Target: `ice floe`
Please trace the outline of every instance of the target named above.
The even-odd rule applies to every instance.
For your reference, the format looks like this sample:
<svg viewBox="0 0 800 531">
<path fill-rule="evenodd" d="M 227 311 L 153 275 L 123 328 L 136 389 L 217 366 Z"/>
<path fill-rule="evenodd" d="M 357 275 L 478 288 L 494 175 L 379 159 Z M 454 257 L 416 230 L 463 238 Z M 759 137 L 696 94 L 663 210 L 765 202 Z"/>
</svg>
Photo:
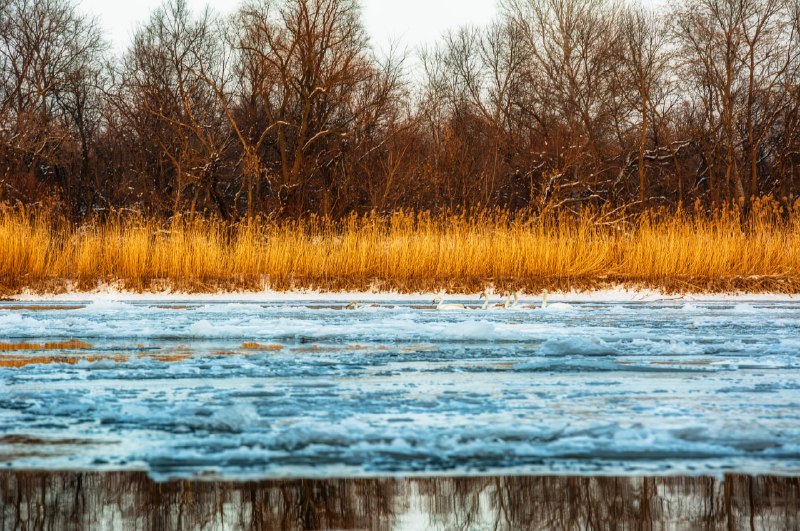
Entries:
<svg viewBox="0 0 800 531">
<path fill-rule="evenodd" d="M 93 345 L 78 352 L 0 352 L 32 363 L 0 367 L 0 461 L 13 468 L 104 469 L 147 469 L 155 478 L 215 474 L 218 478 L 358 475 L 581 473 L 603 474 L 757 472 L 776 470 L 800 472 L 800 305 L 790 300 L 571 301 L 547 310 L 485 311 L 475 309 L 447 312 L 423 309 L 426 302 L 401 298 L 374 299 L 374 307 L 346 312 L 343 300 L 233 301 L 195 300 L 89 300 L 85 309 L 33 311 L 24 305 L 0 313 L 0 344 L 38 343 L 75 339 Z M 22 437 L 32 441 L 23 453 L 14 442 Z M 89 441 L 79 446 L 54 443 L 66 440 Z M 269 349 L 245 348 L 256 343 Z"/>
</svg>

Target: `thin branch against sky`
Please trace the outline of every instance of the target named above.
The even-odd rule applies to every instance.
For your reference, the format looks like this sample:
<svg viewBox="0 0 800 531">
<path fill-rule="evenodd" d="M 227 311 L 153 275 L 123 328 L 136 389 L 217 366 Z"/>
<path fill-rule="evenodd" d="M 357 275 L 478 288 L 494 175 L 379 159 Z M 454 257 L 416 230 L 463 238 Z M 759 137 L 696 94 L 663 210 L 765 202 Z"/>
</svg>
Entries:
<svg viewBox="0 0 800 531">
<path fill-rule="evenodd" d="M 376 47 L 384 47 L 393 42 L 398 42 L 405 47 L 412 48 L 437 40 L 448 28 L 466 24 L 481 25 L 491 20 L 497 12 L 496 0 L 406 0 L 402 1 L 384 0 L 362 0 L 363 19 Z M 108 2 L 104 0 L 82 0 L 81 7 L 84 12 L 98 17 L 114 49 L 118 51 L 124 50 L 130 42 L 136 26 L 147 20 L 150 12 L 161 4 L 161 0 L 139 0 L 131 2 Z M 189 7 L 199 12 L 207 5 L 219 13 L 225 14 L 234 10 L 238 3 L 229 1 L 188 0 Z"/>
<path fill-rule="evenodd" d="M 361 0 L 364 22 L 372 37 L 373 45 L 379 48 L 385 48 L 394 42 L 411 51 L 420 46 L 432 43 L 439 39 L 446 30 L 463 25 L 482 25 L 492 20 L 497 13 L 497 0 Z M 109 2 L 105 0 L 81 0 L 81 7 L 84 12 L 98 17 L 114 50 L 121 51 L 127 47 L 138 24 L 145 22 L 151 11 L 161 4 L 163 0 L 140 0 L 117 2 Z M 230 0 L 187 0 L 191 8 L 198 12 L 208 5 L 218 12 L 225 14 L 234 10 L 240 3 Z M 664 0 L 643 0 L 650 4 L 662 3 Z"/>
</svg>

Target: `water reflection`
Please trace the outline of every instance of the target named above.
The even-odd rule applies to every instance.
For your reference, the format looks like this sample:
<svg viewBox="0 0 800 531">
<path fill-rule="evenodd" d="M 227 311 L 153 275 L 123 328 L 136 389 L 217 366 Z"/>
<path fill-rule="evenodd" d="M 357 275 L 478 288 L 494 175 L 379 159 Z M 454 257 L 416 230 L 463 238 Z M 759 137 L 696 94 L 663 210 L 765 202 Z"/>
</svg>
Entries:
<svg viewBox="0 0 800 531">
<path fill-rule="evenodd" d="M 315 480 L 293 480 L 243 483 L 200 481 L 153 482 L 145 473 L 67 473 L 8 471 L 0 473 L 0 529 L 84 529 L 88 528 L 151 529 L 423 529 L 538 529 L 549 528 L 594 529 L 620 528 L 641 529 L 665 528 L 796 529 L 800 523 L 800 478 L 728 476 L 723 479 L 700 477 L 621 478 L 525 477 Z"/>
</svg>

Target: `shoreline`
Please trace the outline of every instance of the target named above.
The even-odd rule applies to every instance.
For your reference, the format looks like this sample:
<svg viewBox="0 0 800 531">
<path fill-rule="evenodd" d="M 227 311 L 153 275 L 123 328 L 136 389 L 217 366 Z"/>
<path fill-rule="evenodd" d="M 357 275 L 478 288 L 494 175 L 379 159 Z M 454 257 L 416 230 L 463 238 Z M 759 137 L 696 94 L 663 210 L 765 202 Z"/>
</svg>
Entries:
<svg viewBox="0 0 800 531">
<path fill-rule="evenodd" d="M 428 302 L 441 293 L 428 291 L 409 293 L 388 290 L 360 291 L 328 291 L 304 289 L 287 290 L 229 291 L 190 292 L 169 290 L 135 291 L 109 285 L 90 290 L 70 289 L 57 293 L 43 293 L 26 290 L 0 299 L 7 302 L 73 302 L 77 301 L 96 302 L 110 301 L 127 302 L 171 301 L 178 302 L 231 302 L 236 303 L 329 301 L 340 302 L 361 301 L 365 302 L 380 301 Z M 648 288 L 630 288 L 621 285 L 590 290 L 548 291 L 548 302 L 655 302 L 668 301 L 703 302 L 726 301 L 781 302 L 800 301 L 800 295 L 775 292 L 738 292 L 722 293 L 714 292 L 677 294 Z M 447 300 L 460 301 L 478 300 L 478 293 L 457 292 L 444 295 Z M 540 300 L 542 294 L 519 291 L 520 301 L 525 302 Z M 487 289 L 491 299 L 502 299 L 502 290 Z"/>
<path fill-rule="evenodd" d="M 339 221 L 311 218 L 294 222 L 224 224 L 203 220 L 113 219 L 76 226 L 35 215 L 0 210 L 0 297 L 75 295 L 105 291 L 236 296 L 241 293 L 317 294 L 426 294 L 437 292 L 478 294 L 485 289 L 539 294 L 543 291 L 573 294 L 622 289 L 663 294 L 800 294 L 800 213 L 787 221 L 754 215 L 744 220 L 725 211 L 711 215 L 643 213 L 627 230 L 604 224 L 590 211 L 570 218 L 553 214 L 534 220 L 490 212 L 469 217 L 402 213 L 354 217 Z"/>
</svg>

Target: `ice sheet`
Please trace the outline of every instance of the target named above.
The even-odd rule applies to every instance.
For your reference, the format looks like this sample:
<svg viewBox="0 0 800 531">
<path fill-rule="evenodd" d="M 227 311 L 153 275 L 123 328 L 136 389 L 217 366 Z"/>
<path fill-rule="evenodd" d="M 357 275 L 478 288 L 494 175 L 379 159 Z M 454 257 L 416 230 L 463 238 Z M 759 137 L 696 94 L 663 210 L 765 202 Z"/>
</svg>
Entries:
<svg viewBox="0 0 800 531">
<path fill-rule="evenodd" d="M 0 367 L 0 462 L 14 468 L 83 469 L 147 469 L 154 477 L 203 476 L 242 478 L 454 474 L 609 474 L 746 472 L 800 473 L 800 304 L 786 300 L 572 302 L 556 310 L 442 311 L 426 308 L 430 300 L 371 300 L 359 310 L 345 310 L 343 300 L 241 301 L 70 301 L 81 309 L 36 309 L 37 303 L 0 303 L 0 343 L 42 343 L 77 339 L 93 345 L 85 350 L 0 352 L 17 360 L 56 356 L 56 362 Z M 474 298 L 447 300 L 479 305 Z"/>
</svg>

